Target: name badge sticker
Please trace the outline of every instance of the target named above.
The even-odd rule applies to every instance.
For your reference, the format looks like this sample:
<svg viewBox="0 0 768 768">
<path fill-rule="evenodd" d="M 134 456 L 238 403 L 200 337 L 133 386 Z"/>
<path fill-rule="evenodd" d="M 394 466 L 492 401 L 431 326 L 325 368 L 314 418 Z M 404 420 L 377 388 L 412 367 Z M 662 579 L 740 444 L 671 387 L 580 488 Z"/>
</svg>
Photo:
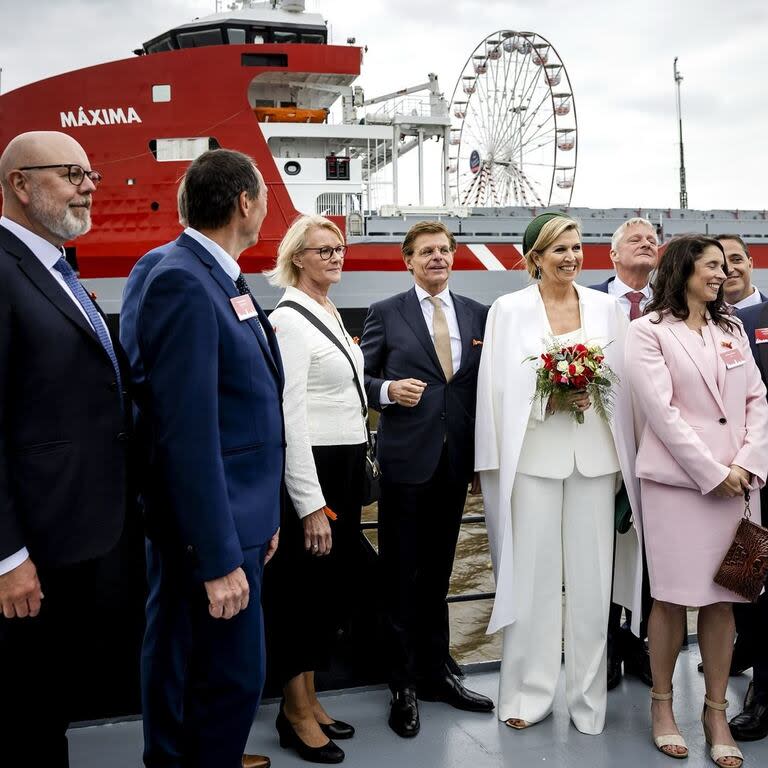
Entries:
<svg viewBox="0 0 768 768">
<path fill-rule="evenodd" d="M 757 328 L 755 331 L 755 343 L 758 344 L 768 343 L 768 328 Z"/>
<path fill-rule="evenodd" d="M 745 360 L 740 349 L 730 349 L 720 353 L 720 355 L 725 364 L 727 369 L 732 369 L 741 366 L 745 364 Z"/>
<path fill-rule="evenodd" d="M 238 320 L 242 322 L 258 316 L 256 309 L 250 296 L 246 294 L 237 296 L 230 299 L 232 305 L 238 318 Z"/>
</svg>

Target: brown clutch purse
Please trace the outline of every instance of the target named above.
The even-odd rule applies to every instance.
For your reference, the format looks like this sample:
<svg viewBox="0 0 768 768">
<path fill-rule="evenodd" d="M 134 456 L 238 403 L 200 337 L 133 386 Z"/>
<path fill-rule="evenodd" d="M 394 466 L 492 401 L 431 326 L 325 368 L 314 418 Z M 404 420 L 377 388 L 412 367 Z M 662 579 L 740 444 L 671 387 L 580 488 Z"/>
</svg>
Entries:
<svg viewBox="0 0 768 768">
<path fill-rule="evenodd" d="M 765 584 L 768 573 L 768 530 L 750 520 L 751 512 L 749 502 L 749 491 L 746 491 L 744 516 L 737 529 L 733 541 L 714 578 L 715 583 L 732 591 L 753 602 L 757 600 Z"/>
</svg>

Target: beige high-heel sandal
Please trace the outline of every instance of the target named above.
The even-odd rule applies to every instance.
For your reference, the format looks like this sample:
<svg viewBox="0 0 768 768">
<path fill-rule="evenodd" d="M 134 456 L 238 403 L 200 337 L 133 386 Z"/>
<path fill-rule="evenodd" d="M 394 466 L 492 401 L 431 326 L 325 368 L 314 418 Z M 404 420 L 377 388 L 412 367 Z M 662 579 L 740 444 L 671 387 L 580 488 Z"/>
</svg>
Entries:
<svg viewBox="0 0 768 768">
<path fill-rule="evenodd" d="M 675 759 L 683 759 L 687 758 L 689 754 L 687 745 L 681 734 L 665 734 L 667 735 L 653 736 L 653 741 L 657 749 L 665 755 Z M 671 690 L 667 693 L 658 693 L 651 688 L 650 694 L 652 700 L 663 701 L 668 701 L 673 698 L 673 694 Z M 680 747 L 684 749 L 684 752 L 677 752 L 667 751 L 666 747 Z"/>
<path fill-rule="evenodd" d="M 714 702 L 705 696 L 701 719 L 705 737 L 707 744 L 710 745 L 710 756 L 713 762 L 721 768 L 739 768 L 743 765 L 744 759 L 743 754 L 739 748 L 733 745 L 716 744 L 712 744 L 710 732 L 705 720 L 706 707 L 723 712 L 727 710 L 728 704 L 727 699 L 722 703 L 718 703 Z M 720 762 L 724 759 L 731 757 L 740 760 L 738 764 L 729 766 Z"/>
<path fill-rule="evenodd" d="M 526 721 L 519 718 L 509 718 L 504 721 L 507 726 L 514 729 L 518 730 L 522 730 L 528 728 L 531 724 Z"/>
</svg>

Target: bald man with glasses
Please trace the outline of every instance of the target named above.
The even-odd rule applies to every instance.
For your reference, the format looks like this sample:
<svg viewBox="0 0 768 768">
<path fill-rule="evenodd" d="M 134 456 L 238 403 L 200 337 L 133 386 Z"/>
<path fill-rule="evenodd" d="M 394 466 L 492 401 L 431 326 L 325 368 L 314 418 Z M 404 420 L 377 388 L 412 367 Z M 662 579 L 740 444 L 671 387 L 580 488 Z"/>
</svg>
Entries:
<svg viewBox="0 0 768 768">
<path fill-rule="evenodd" d="M 119 345 L 111 336 L 104 317 L 66 259 L 62 245 L 89 231 L 91 204 L 102 174 L 92 169 L 84 149 L 66 133 L 36 131 L 13 138 L 0 158 L 3 210 L 0 219 L 0 608 L 0 659 L 2 663 L 2 692 L 0 696 L 0 762 L 4 768 L 38 765 L 48 768 L 65 768 L 68 764 L 67 728 L 72 716 L 72 702 L 93 677 L 83 673 L 107 663 L 103 650 L 109 602 L 115 598 L 107 593 L 109 553 L 115 549 L 123 530 L 126 502 L 127 396 L 123 386 L 128 374 Z"/>
</svg>

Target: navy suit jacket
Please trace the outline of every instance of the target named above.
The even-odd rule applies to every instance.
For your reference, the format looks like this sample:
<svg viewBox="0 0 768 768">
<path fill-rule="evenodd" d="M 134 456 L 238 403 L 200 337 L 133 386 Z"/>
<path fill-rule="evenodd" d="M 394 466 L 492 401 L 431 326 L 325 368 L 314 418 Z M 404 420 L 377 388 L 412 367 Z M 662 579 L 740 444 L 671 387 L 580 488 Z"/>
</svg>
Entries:
<svg viewBox="0 0 768 768">
<path fill-rule="evenodd" d="M 462 344 L 461 365 L 450 383 L 446 382 L 414 288 L 372 305 L 365 320 L 361 346 L 365 362 L 365 384 L 369 405 L 381 412 L 377 438 L 377 453 L 384 477 L 398 483 L 422 483 L 430 479 L 436 469 L 445 444 L 453 476 L 471 479 L 474 465 L 474 430 L 477 376 L 488 307 L 468 298 L 452 293 Z M 411 409 L 394 404 L 382 408 L 379 400 L 383 381 L 416 378 L 428 383 L 419 404 Z"/>
<path fill-rule="evenodd" d="M 121 535 L 125 516 L 128 437 L 128 420 L 121 403 L 114 369 L 109 357 L 88 321 L 38 258 L 11 232 L 0 226 L 0 561 L 26 546 L 37 567 L 55 567 L 98 557 L 112 550 Z M 113 344 L 120 363 L 125 359 L 116 339 Z M 128 379 L 127 367 L 122 373 L 123 382 Z"/>
<path fill-rule="evenodd" d="M 736 310 L 735 315 L 742 321 L 752 352 L 761 374 L 763 382 L 768 388 L 768 343 L 756 344 L 755 339 L 755 331 L 759 328 L 768 328 L 768 299 L 760 304 Z M 761 492 L 761 510 L 762 524 L 768 527 L 768 491 L 764 488 Z"/>
<path fill-rule="evenodd" d="M 232 280 L 204 247 L 184 233 L 177 240 L 157 250 L 158 262 L 144 279 L 135 319 L 136 339 L 143 370 L 139 401 L 150 444 L 150 467 L 144 491 L 149 538 L 187 558 L 194 576 L 203 581 L 224 576 L 243 564 L 243 550 L 266 543 L 278 528 L 285 445 L 282 410 L 283 372 L 276 338 L 265 314 L 256 306 L 264 335 L 254 319 L 239 321 L 229 300 L 239 294 Z"/>
<path fill-rule="evenodd" d="M 590 288 L 604 293 L 608 293 L 609 289 L 609 285 L 614 279 L 615 281 L 615 276 L 612 276 L 605 281 L 601 283 L 595 284 L 588 287 Z"/>
</svg>

